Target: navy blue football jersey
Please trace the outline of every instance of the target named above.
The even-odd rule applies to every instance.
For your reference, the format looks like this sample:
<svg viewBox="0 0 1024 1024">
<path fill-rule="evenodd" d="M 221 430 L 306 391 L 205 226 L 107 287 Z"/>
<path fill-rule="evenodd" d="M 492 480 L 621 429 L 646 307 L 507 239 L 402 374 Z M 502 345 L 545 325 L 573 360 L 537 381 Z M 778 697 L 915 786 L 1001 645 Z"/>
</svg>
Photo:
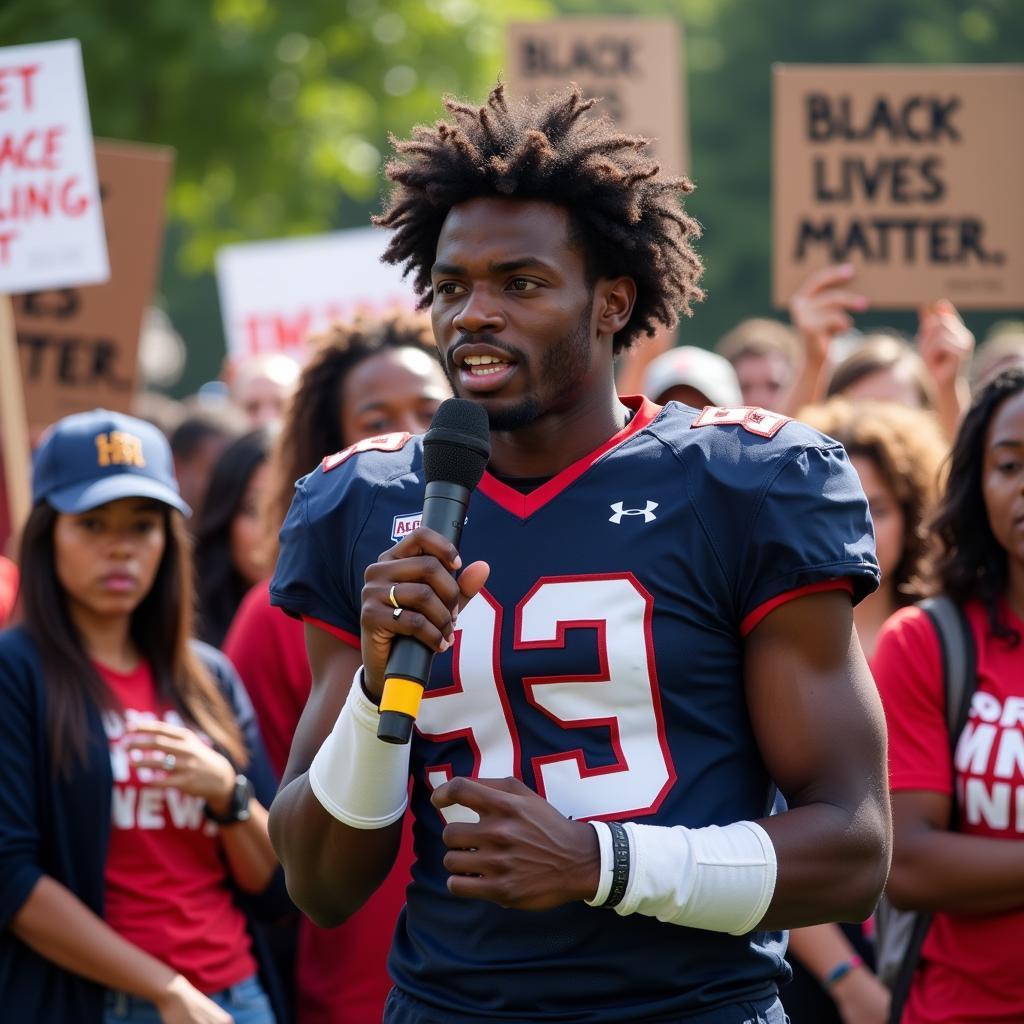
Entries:
<svg viewBox="0 0 1024 1024">
<path fill-rule="evenodd" d="M 878 571 L 866 499 L 841 445 L 795 421 L 752 410 L 696 410 L 672 403 L 663 409 L 638 399 L 630 424 L 599 449 L 525 496 L 487 474 L 470 502 L 460 550 L 465 564 L 482 558 L 492 567 L 485 589 L 459 614 L 453 647 L 434 661 L 411 750 L 416 862 L 406 908 L 397 927 L 389 968 L 399 988 L 454 1020 L 657 1021 L 772 996 L 788 973 L 779 934 L 756 932 L 739 938 L 573 904 L 540 914 L 450 896 L 441 833 L 446 821 L 471 813 L 459 807 L 440 813 L 428 802 L 432 789 L 453 776 L 518 777 L 567 816 L 698 827 L 764 817 L 775 793 L 755 742 L 743 692 L 743 637 L 774 605 L 796 593 L 845 585 L 856 601 L 877 587 Z M 283 533 L 271 600 L 294 614 L 322 621 L 357 643 L 364 568 L 417 524 L 424 493 L 421 439 L 396 435 L 337 455 L 300 482 Z"/>
</svg>

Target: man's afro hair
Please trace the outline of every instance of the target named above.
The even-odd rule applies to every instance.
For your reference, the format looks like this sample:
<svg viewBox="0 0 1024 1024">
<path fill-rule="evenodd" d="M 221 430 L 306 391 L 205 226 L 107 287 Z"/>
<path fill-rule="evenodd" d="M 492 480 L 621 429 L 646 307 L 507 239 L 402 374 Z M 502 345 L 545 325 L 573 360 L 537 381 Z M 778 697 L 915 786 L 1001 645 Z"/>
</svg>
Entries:
<svg viewBox="0 0 1024 1024">
<path fill-rule="evenodd" d="M 678 311 L 691 316 L 691 303 L 704 298 L 699 282 L 703 264 L 689 243 L 700 235 L 700 225 L 683 211 L 677 196 L 693 191 L 689 179 L 659 176 L 659 165 L 644 153 L 649 140 L 620 133 L 606 117 L 585 116 L 596 101 L 584 98 L 576 86 L 537 101 L 510 101 L 499 83 L 481 108 L 446 97 L 443 103 L 454 119 L 415 127 L 411 141 L 392 140 L 397 156 L 387 165 L 386 174 L 395 185 L 385 209 L 373 222 L 394 230 L 383 259 L 411 271 L 422 309 L 432 303 L 431 270 L 441 229 L 451 207 L 475 198 L 489 196 L 548 201 L 569 210 L 574 238 L 585 255 L 588 278 L 631 276 L 639 291 L 629 322 L 615 337 L 615 350 L 630 346 L 642 332 L 652 336 L 658 323 L 674 328 Z"/>
</svg>

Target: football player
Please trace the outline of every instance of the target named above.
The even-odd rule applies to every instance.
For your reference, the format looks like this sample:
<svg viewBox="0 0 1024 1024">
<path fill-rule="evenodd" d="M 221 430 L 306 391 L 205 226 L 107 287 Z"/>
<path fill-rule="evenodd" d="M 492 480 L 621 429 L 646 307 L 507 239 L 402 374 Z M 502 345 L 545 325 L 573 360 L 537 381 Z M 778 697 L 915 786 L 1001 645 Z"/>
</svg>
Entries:
<svg viewBox="0 0 1024 1024">
<path fill-rule="evenodd" d="M 272 834 L 296 902 L 320 924 L 344 920 L 384 877 L 395 855 L 410 779 L 418 861 L 391 953 L 390 1024 L 505 1021 L 679 1021 L 697 1024 L 783 1021 L 776 988 L 785 978 L 783 927 L 867 917 L 881 892 L 890 857 L 881 706 L 852 628 L 852 605 L 877 586 L 878 572 L 865 497 L 841 445 L 783 416 L 752 408 L 694 408 L 618 397 L 613 382 L 614 354 L 701 299 L 695 223 L 677 203 L 690 182 L 662 177 L 639 139 L 620 134 L 573 89 L 544 101 L 513 103 L 498 86 L 482 109 L 448 101 L 452 121 L 418 129 L 387 170 L 396 185 L 379 223 L 393 231 L 386 258 L 405 265 L 432 315 L 435 337 L 456 394 L 481 404 L 489 416 L 492 458 L 469 509 L 460 550 L 429 529 L 406 530 L 423 508 L 422 440 L 392 434 L 338 453 L 301 481 L 284 528 L 272 599 L 304 620 L 314 684 L 272 814 Z M 386 744 L 375 736 L 385 665 L 396 636 L 413 636 L 437 652 L 411 747 Z M 777 784 L 790 809 L 770 817 Z"/>
</svg>

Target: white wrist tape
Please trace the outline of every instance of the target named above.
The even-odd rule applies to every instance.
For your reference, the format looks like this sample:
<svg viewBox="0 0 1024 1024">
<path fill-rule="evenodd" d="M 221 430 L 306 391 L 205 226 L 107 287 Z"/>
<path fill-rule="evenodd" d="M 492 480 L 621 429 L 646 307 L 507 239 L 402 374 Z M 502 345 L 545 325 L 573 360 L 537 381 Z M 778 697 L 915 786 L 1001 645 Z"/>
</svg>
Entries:
<svg viewBox="0 0 1024 1024">
<path fill-rule="evenodd" d="M 625 822 L 631 848 L 631 873 L 625 896 L 615 910 L 620 914 L 640 913 L 668 923 L 738 935 L 750 932 L 766 913 L 774 893 L 777 874 L 777 861 L 772 841 L 763 828 L 751 821 L 741 821 L 725 827 L 711 826 L 697 829 L 651 826 Z"/>
<path fill-rule="evenodd" d="M 400 819 L 407 807 L 410 744 L 393 744 L 380 740 L 376 734 L 379 710 L 363 693 L 361 666 L 356 674 L 344 705 L 332 730 L 313 759 L 308 774 L 311 789 L 326 811 L 344 824 L 360 829 L 380 829 Z"/>
<path fill-rule="evenodd" d="M 593 820 L 589 822 L 596 832 L 599 845 L 601 865 L 598 888 L 593 898 L 584 902 L 593 907 L 599 907 L 608 899 L 614 875 L 614 865 L 611 836 L 609 827 L 605 822 Z"/>
</svg>

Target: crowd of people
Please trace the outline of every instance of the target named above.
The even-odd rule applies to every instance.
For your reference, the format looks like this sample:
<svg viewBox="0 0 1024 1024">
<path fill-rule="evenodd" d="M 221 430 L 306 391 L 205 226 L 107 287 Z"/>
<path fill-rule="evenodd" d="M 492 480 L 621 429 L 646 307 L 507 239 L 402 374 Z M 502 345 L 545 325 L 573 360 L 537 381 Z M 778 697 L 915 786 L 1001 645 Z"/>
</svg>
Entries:
<svg viewBox="0 0 1024 1024">
<path fill-rule="evenodd" d="M 12 1021 L 249 1024 L 553 1020 L 884 1024 L 1024 1020 L 1024 857 L 1024 401 L 1024 324 L 1003 323 L 978 345 L 960 313 L 943 299 L 920 309 L 916 337 L 856 328 L 869 303 L 848 264 L 815 272 L 792 298 L 789 320 L 748 319 L 712 346 L 672 345 L 676 313 L 701 299 L 695 225 L 675 202 L 689 183 L 661 178 L 572 91 L 543 105 L 507 105 L 499 86 L 483 109 L 452 104 L 450 124 L 422 130 L 388 171 L 397 185 L 382 219 L 431 314 L 367 317 L 310 339 L 308 361 L 263 356 L 231 366 L 223 395 L 68 416 L 46 431 L 33 457 L 33 509 L 0 580 L 0 760 L 7 783 L 0 798 L 0 1003 Z M 452 394 L 484 404 L 491 421 L 491 461 L 468 515 L 462 560 L 432 531 L 397 529 L 423 506 L 419 437 Z M 412 634 L 438 654 L 411 753 L 369 751 L 366 726 L 380 696 L 391 641 Z M 918 961 L 894 1014 L 889 980 L 875 975 L 874 907 L 890 858 L 887 787 L 891 792 L 891 903 L 930 915 Z M 949 735 L 945 649 L 923 599 L 944 595 L 963 618 L 971 650 L 970 713 L 958 736 Z M 664 874 L 702 878 L 687 895 Z M 642 397 L 619 396 L 623 380 L 641 381 Z"/>
</svg>

